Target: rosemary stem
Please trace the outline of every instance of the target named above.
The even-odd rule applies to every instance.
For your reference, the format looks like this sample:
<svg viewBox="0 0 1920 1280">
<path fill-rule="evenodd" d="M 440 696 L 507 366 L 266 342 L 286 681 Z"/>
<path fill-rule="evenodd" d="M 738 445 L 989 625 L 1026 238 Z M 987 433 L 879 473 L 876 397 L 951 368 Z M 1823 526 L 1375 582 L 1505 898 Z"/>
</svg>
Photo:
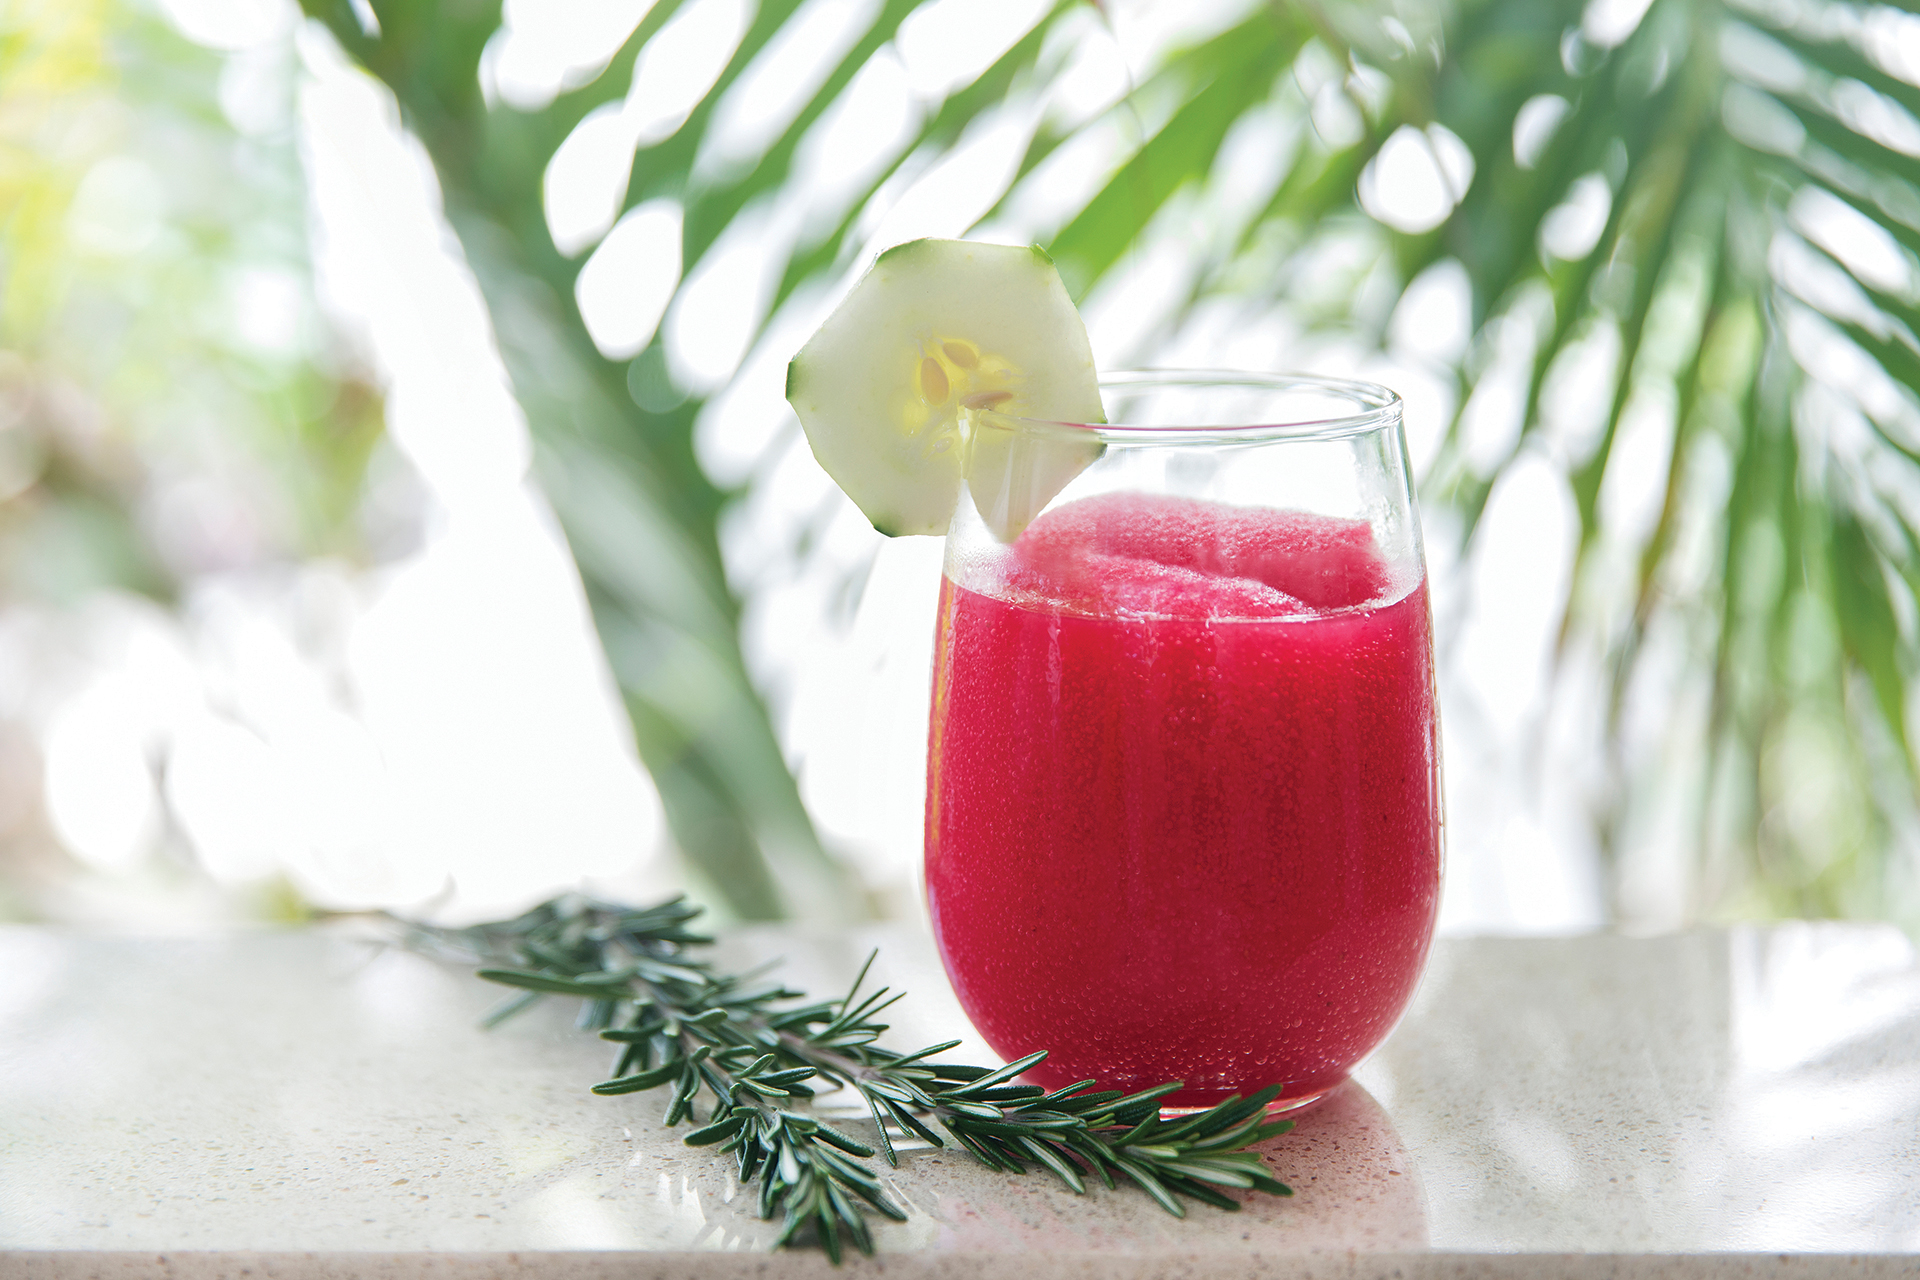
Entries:
<svg viewBox="0 0 1920 1280">
<path fill-rule="evenodd" d="M 741 1185 L 757 1185 L 760 1215 L 784 1219 L 775 1246 L 811 1238 L 838 1262 L 844 1242 L 871 1253 L 868 1211 L 905 1219 L 866 1163 L 877 1152 L 799 1106 L 815 1095 L 810 1079 L 855 1090 L 867 1104 L 885 1159 L 897 1165 L 889 1128 L 943 1146 L 930 1121 L 989 1168 L 1021 1173 L 1037 1162 L 1079 1193 L 1089 1172 L 1111 1188 L 1119 1177 L 1135 1183 L 1171 1214 L 1185 1215 L 1184 1198 L 1236 1209 L 1220 1186 L 1290 1194 L 1245 1147 L 1291 1126 L 1260 1122 L 1272 1089 L 1173 1124 L 1159 1122 L 1159 1101 L 1175 1084 L 1127 1096 L 1086 1085 L 1051 1093 L 1013 1081 L 1044 1053 L 997 1068 L 929 1061 L 958 1040 L 902 1055 L 877 1043 L 888 1028 L 876 1016 L 901 996 L 883 989 L 861 998 L 866 968 L 843 999 L 818 1003 L 750 974 L 725 974 L 689 950 L 712 941 L 685 928 L 699 911 L 676 900 L 639 910 L 570 897 L 544 904 L 516 919 L 459 930 L 408 925 L 410 940 L 443 953 L 459 948 L 504 967 L 481 969 L 481 976 L 522 991 L 494 1020 L 549 994 L 586 999 L 584 1025 L 623 1045 L 614 1078 L 592 1087 L 597 1094 L 616 1095 L 672 1086 L 666 1124 L 694 1121 L 685 1141 L 738 1155 Z M 694 1102 L 703 1091 L 714 1100 L 705 1124 L 695 1115 Z"/>
</svg>

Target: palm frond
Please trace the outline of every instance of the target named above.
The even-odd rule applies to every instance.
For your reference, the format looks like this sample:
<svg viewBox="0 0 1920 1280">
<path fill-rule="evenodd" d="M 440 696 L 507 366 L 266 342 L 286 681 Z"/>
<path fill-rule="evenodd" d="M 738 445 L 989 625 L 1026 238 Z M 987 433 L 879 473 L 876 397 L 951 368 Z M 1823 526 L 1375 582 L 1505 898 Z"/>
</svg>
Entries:
<svg viewBox="0 0 1920 1280">
<path fill-rule="evenodd" d="M 1541 166 L 1524 173 L 1492 132 L 1475 149 L 1486 190 L 1464 201 L 1445 230 L 1488 312 L 1525 279 L 1550 287 L 1554 319 L 1535 352 L 1520 449 L 1544 426 L 1549 372 L 1595 324 L 1616 329 L 1620 351 L 1600 429 L 1588 452 L 1563 458 L 1580 522 L 1580 548 L 1561 639 L 1597 642 L 1614 674 L 1615 791 L 1603 833 L 1640 797 L 1618 745 L 1621 706 L 1651 631 L 1677 622 L 1692 632 L 1690 663 L 1712 684 L 1708 792 L 1698 799 L 1700 856 L 1694 912 L 1845 913 L 1882 910 L 1894 828 L 1912 812 L 1904 689 L 1915 657 L 1910 541 L 1900 512 L 1919 491 L 1905 444 L 1915 420 L 1912 274 L 1899 293 L 1862 276 L 1859 252 L 1807 240 L 1807 209 L 1843 206 L 1878 225 L 1893 245 L 1913 231 L 1894 216 L 1914 162 L 1897 148 L 1915 89 L 1867 62 L 1833 7 L 1780 5 L 1764 12 L 1702 0 L 1655 3 L 1632 35 L 1613 51 L 1581 48 L 1578 5 L 1561 12 L 1562 54 L 1506 97 L 1553 91 L 1570 102 Z M 1675 417 L 1658 522 L 1626 555 L 1638 565 L 1626 610 L 1590 581 L 1612 552 L 1599 506 L 1623 416 L 1637 395 L 1665 399 Z M 1563 198 L 1580 172 L 1603 172 L 1612 194 L 1608 222 L 1582 258 L 1542 261 L 1543 205 Z M 1687 507 L 1702 505 L 1722 549 L 1717 573 L 1691 581 L 1675 536 Z M 1473 519 L 1499 473 L 1476 475 L 1459 457 L 1457 449 L 1438 474 Z M 1777 763 L 1820 738 L 1840 785 L 1787 775 Z M 1728 459 L 1732 478 L 1721 495 L 1702 494 L 1692 479 L 1705 451 Z M 1496 245 L 1469 231 L 1493 205 L 1511 218 Z M 1828 362 L 1844 346 L 1872 386 L 1862 386 Z M 1851 450 L 1833 429 L 1843 419 L 1873 439 Z M 1878 813 L 1874 823 L 1832 821 L 1835 812 Z"/>
<path fill-rule="evenodd" d="M 1920 590 L 1920 340 L 1920 88 L 1887 32 L 1910 14 L 1809 0 L 1654 0 L 1631 33 L 1583 32 L 1584 0 L 1466 0 L 1454 7 L 1270 4 L 1156 57 L 1116 106 L 1064 126 L 1043 109 L 1050 80 L 1089 12 L 1055 5 L 978 75 L 920 113 L 892 152 L 833 204 L 793 216 L 807 144 L 919 6 L 886 0 L 748 161 L 701 159 L 728 95 L 797 20 L 794 4 L 759 5 L 723 71 L 680 128 L 635 153 L 623 207 L 669 198 L 683 208 L 683 290 L 748 221 L 785 209 L 749 350 L 847 278 L 890 199 L 993 119 L 1023 119 L 1025 146 L 987 218 L 1016 220 L 1021 184 L 1044 179 L 1051 157 L 1095 135 L 1122 139 L 1108 173 L 1042 232 L 1075 291 L 1097 294 L 1129 271 L 1155 237 L 1179 241 L 1193 268 L 1144 341 L 1164 345 L 1217 302 L 1378 345 L 1398 291 L 1437 263 L 1456 262 L 1470 285 L 1473 344 L 1454 369 L 1455 415 L 1426 479 L 1429 502 L 1452 510 L 1468 550 L 1495 486 L 1517 458 L 1547 455 L 1564 474 L 1578 523 L 1576 562 L 1559 636 L 1562 659 L 1590 652 L 1611 683 L 1601 741 L 1613 778 L 1594 804 L 1603 846 L 1620 853 L 1650 784 L 1629 711 L 1653 651 L 1707 691 L 1704 723 L 1655 726 L 1664 741 L 1695 734 L 1708 767 L 1696 803 L 1692 913 L 1881 911 L 1899 834 L 1913 824 L 1907 693 L 1915 667 Z M 598 353 L 572 295 L 580 264 L 554 249 L 539 198 L 544 166 L 581 122 L 620 99 L 644 48 L 684 5 L 658 2 L 600 75 L 530 112 L 484 101 L 478 72 L 499 8 L 375 0 L 378 30 L 364 29 L 344 1 L 306 0 L 344 47 L 390 86 L 431 154 L 539 443 L 539 469 L 586 579 L 600 630 L 680 841 L 743 915 L 835 897 L 839 880 L 811 828 L 737 640 L 741 606 L 715 531 L 729 501 L 757 494 L 793 437 L 768 428 L 763 462 L 713 480 L 696 457 L 709 388 L 655 386 L 673 373 L 660 341 L 629 362 Z M 1471 159 L 1449 214 L 1418 230 L 1394 230 L 1372 217 L 1358 187 L 1400 136 Z M 1475 452 L 1466 425 L 1502 332 L 1525 333 L 1521 426 L 1501 457 Z M 1270 184 L 1239 214 L 1221 213 L 1236 127 L 1278 121 Z M 1350 293 L 1304 303 L 1301 284 L 1336 253 L 1358 261 Z M 1570 403 L 1563 372 L 1600 351 L 1611 361 L 1588 403 Z M 1626 484 L 1653 495 L 1646 519 L 1629 528 L 1610 516 L 1609 494 Z M 1663 424 L 1658 456 L 1624 442 L 1647 420 Z M 1821 759 L 1820 796 L 1782 763 Z"/>
</svg>

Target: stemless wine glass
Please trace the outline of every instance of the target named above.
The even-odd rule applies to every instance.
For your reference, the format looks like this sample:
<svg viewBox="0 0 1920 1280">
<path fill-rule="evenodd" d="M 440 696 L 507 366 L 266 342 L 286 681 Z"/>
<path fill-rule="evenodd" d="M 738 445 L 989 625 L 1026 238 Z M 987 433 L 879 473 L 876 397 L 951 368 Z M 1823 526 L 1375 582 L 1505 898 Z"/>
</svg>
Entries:
<svg viewBox="0 0 1920 1280">
<path fill-rule="evenodd" d="M 1431 940 L 1441 869 L 1441 794 L 1429 600 L 1397 395 L 1381 386 L 1320 378 L 1217 372 L 1140 372 L 1102 379 L 1109 424 L 1042 423 L 975 407 L 963 418 L 970 472 L 950 529 L 938 621 L 928 767 L 926 889 L 939 950 L 961 1003 L 988 1044 L 1008 1059 L 1048 1050 L 1029 1078 L 1053 1088 L 1087 1078 L 1127 1091 L 1183 1080 L 1168 1108 L 1199 1107 L 1278 1083 L 1281 1108 L 1315 1101 L 1385 1038 L 1410 999 Z"/>
</svg>

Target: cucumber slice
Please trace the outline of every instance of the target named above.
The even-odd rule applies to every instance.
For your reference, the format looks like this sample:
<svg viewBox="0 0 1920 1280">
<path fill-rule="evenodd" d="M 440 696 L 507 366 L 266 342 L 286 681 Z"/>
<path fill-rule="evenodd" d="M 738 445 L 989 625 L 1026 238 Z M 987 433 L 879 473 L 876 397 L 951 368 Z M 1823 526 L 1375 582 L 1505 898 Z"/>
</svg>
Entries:
<svg viewBox="0 0 1920 1280">
<path fill-rule="evenodd" d="M 1030 433 L 1012 430 L 1008 415 L 1072 422 L 1104 422 L 1090 346 L 1082 323 L 1050 260 L 1041 249 L 928 239 L 887 249 L 790 363 L 786 390 L 817 460 L 883 534 L 945 533 L 965 478 L 988 527 L 1008 542 L 1101 448 L 1070 432 Z"/>
</svg>

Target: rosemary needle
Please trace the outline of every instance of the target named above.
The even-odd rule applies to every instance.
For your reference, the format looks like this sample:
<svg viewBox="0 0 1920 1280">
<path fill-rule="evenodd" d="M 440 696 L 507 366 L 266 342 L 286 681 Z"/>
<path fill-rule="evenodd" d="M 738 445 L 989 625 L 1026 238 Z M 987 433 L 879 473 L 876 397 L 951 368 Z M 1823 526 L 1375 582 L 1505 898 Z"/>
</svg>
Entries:
<svg viewBox="0 0 1920 1280">
<path fill-rule="evenodd" d="M 701 911 L 679 899 L 636 909 L 569 894 L 512 919 L 455 930 L 409 924 L 413 942 L 480 958 L 480 977 L 518 990 L 486 1019 L 491 1026 L 551 994 L 582 999 L 579 1025 L 620 1047 L 611 1078 L 592 1087 L 603 1096 L 667 1088 L 666 1125 L 691 1124 L 683 1141 L 735 1157 L 742 1187 L 756 1187 L 760 1216 L 782 1220 L 775 1247 L 817 1241 L 837 1264 L 847 1243 L 867 1254 L 874 1248 L 866 1210 L 905 1221 L 868 1162 L 877 1155 L 896 1166 L 895 1132 L 941 1147 L 954 1142 L 990 1168 L 1017 1173 L 1042 1167 L 1080 1194 L 1091 1176 L 1108 1187 L 1131 1181 L 1169 1212 L 1184 1217 L 1186 1198 L 1237 1210 L 1230 1189 L 1290 1195 L 1247 1147 L 1292 1129 L 1292 1122 L 1266 1119 L 1278 1085 L 1178 1119 L 1162 1120 L 1158 1100 L 1182 1087 L 1177 1081 L 1126 1096 L 1087 1080 L 1052 1092 L 1015 1080 L 1046 1057 L 1044 1051 L 996 1068 L 932 1060 L 960 1044 L 954 1040 L 902 1054 L 877 1043 L 888 1027 L 875 1018 L 901 996 L 883 988 L 862 996 L 871 955 L 844 999 L 814 1002 L 757 972 L 726 974 L 692 952 L 713 940 L 687 928 Z M 819 1086 L 847 1088 L 858 1093 L 875 1122 L 879 1150 L 800 1109 Z"/>
</svg>

